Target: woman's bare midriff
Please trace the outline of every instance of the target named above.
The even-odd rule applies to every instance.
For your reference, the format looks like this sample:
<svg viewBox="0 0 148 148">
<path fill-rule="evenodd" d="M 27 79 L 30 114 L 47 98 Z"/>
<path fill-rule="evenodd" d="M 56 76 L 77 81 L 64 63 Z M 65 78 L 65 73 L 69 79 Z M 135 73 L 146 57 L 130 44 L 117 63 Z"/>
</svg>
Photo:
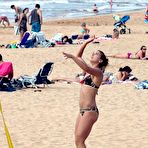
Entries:
<svg viewBox="0 0 148 148">
<path fill-rule="evenodd" d="M 79 104 L 80 108 L 87 108 L 96 106 L 96 103 L 95 98 L 98 90 L 97 89 L 90 86 L 85 85 L 83 84 L 80 90 L 80 97 Z"/>
</svg>

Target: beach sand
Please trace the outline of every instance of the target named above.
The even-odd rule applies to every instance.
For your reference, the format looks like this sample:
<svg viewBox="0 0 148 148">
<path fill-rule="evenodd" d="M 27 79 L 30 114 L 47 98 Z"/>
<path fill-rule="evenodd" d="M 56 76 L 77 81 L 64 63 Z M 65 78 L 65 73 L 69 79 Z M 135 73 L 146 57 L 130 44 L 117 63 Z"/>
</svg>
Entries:
<svg viewBox="0 0 148 148">
<path fill-rule="evenodd" d="M 9 93 L 5 92 L 0 92 L 0 97 L 6 122 L 13 142 L 14 148 L 74 148 L 74 132 L 75 120 L 79 110 L 78 106 L 80 85 L 78 84 L 55 83 L 45 88 L 40 92 L 36 92 L 32 89 L 24 89 Z M 96 100 L 100 111 L 100 115 L 98 120 L 95 124 L 89 137 L 86 142 L 88 148 L 148 148 L 148 96 L 148 90 L 136 90 L 133 84 L 129 83 L 121 84 L 104 85 L 100 87 Z M 62 53 L 63 51 L 75 54 L 81 45 L 61 45 L 51 48 L 16 49 L 0 49 L 0 52 L 6 61 L 12 61 L 14 66 L 14 78 L 24 74 L 31 75 L 36 74 L 46 61 L 54 61 L 54 66 L 53 71 L 49 78 L 50 79 L 57 77 L 72 77 L 81 72 L 80 68 L 71 60 L 64 60 Z M 127 23 L 127 27 L 131 28 L 131 34 L 120 35 L 120 39 L 113 41 L 103 41 L 99 44 L 90 44 L 87 48 L 84 55 L 84 59 L 88 62 L 91 54 L 93 50 L 99 49 L 105 52 L 106 55 L 121 53 L 126 53 L 130 51 L 134 53 L 143 45 L 148 46 L 148 34 L 144 34 L 148 29 L 148 25 L 144 23 L 144 11 L 121 13 L 121 16 L 128 14 L 132 17 Z M 92 34 L 99 36 L 112 33 L 113 25 L 114 21 L 111 15 L 100 15 L 92 17 L 77 19 L 50 21 L 46 21 L 43 26 L 43 31 L 48 39 L 52 37 L 55 33 L 61 32 L 67 35 L 78 34 L 81 28 L 79 23 L 85 21 L 90 29 Z M 117 72 L 118 68 L 127 65 L 133 69 L 133 74 L 141 80 L 148 79 L 148 65 L 147 61 L 122 59 L 109 58 L 109 65 L 106 70 L 110 72 Z M 0 27 L 0 43 L 6 44 L 12 41 L 19 41 L 19 36 L 15 36 L 12 28 L 4 29 Z M 0 148 L 7 148 L 7 141 L 5 135 L 4 128 L 1 115 L 0 116 Z"/>
</svg>

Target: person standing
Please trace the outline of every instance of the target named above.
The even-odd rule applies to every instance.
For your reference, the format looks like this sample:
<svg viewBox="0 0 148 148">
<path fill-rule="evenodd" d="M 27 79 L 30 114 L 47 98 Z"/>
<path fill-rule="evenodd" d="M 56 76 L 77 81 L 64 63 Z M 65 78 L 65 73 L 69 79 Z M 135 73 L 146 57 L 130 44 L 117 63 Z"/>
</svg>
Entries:
<svg viewBox="0 0 148 148">
<path fill-rule="evenodd" d="M 27 30 L 27 13 L 29 12 L 29 8 L 26 8 L 22 11 L 24 12 L 20 14 L 20 18 L 18 22 L 19 29 L 20 35 L 20 41 L 21 41 L 24 34 Z"/>
<path fill-rule="evenodd" d="M 100 12 L 98 10 L 98 8 L 96 4 L 95 3 L 93 7 L 93 12 L 96 13 Z"/>
<path fill-rule="evenodd" d="M 11 5 L 11 9 L 15 10 L 15 14 L 16 12 L 15 17 L 15 22 L 16 24 L 19 20 L 21 12 L 22 14 L 22 9 L 20 7 L 13 5 Z"/>
<path fill-rule="evenodd" d="M 111 0 L 109 1 L 110 7 L 110 11 L 112 12 L 113 1 Z"/>
<path fill-rule="evenodd" d="M 91 38 L 85 42 L 81 47 L 78 52 L 76 56 L 75 56 L 72 54 L 67 53 L 63 52 L 64 56 L 67 58 L 71 59 L 83 70 L 85 74 L 84 77 L 80 83 L 83 85 L 81 85 L 80 96 L 79 104 L 80 108 L 80 111 L 77 118 L 75 128 L 75 143 L 77 148 L 86 148 L 85 141 L 89 135 L 94 124 L 97 120 L 99 115 L 99 111 L 96 104 L 96 96 L 99 88 L 102 82 L 103 78 L 103 71 L 104 73 L 106 67 L 108 64 L 108 60 L 103 52 L 99 50 L 95 52 L 91 55 L 90 60 L 91 65 L 88 65 L 82 58 L 82 56 L 86 46 L 95 39 L 93 38 Z"/>
<path fill-rule="evenodd" d="M 41 5 L 37 4 L 35 5 L 35 9 L 32 10 L 28 17 L 28 21 L 31 16 L 31 19 L 29 23 L 31 26 L 32 24 L 32 31 L 35 32 L 40 32 L 41 31 L 41 27 L 43 20 L 42 15 L 42 11 L 40 10 L 40 6 Z"/>
</svg>

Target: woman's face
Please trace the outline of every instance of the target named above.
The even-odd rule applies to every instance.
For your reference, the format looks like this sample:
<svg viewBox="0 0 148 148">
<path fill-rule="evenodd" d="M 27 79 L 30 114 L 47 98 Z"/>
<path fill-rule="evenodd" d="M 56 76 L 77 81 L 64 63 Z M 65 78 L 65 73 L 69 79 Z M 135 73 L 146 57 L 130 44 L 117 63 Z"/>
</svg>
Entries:
<svg viewBox="0 0 148 148">
<path fill-rule="evenodd" d="M 26 15 L 29 11 L 29 9 L 26 9 L 25 12 Z"/>
<path fill-rule="evenodd" d="M 145 46 L 142 48 L 142 52 L 145 53 L 146 53 L 147 48 Z"/>
<path fill-rule="evenodd" d="M 101 56 L 99 51 L 95 51 L 97 52 L 93 52 L 91 56 L 90 62 L 93 63 L 99 64 L 102 60 L 100 58 Z"/>
</svg>

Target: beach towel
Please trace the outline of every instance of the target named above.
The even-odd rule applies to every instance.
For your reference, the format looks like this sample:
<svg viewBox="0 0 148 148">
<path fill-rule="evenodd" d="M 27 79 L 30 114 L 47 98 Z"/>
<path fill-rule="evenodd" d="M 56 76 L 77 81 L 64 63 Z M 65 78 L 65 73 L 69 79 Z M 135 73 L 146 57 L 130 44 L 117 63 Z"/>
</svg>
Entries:
<svg viewBox="0 0 148 148">
<path fill-rule="evenodd" d="M 15 35 L 19 35 L 19 27 L 18 26 L 14 26 L 14 33 Z"/>
<path fill-rule="evenodd" d="M 143 80 L 145 81 L 140 81 L 139 83 L 135 85 L 135 88 L 140 89 L 148 89 L 148 80 Z"/>
</svg>

